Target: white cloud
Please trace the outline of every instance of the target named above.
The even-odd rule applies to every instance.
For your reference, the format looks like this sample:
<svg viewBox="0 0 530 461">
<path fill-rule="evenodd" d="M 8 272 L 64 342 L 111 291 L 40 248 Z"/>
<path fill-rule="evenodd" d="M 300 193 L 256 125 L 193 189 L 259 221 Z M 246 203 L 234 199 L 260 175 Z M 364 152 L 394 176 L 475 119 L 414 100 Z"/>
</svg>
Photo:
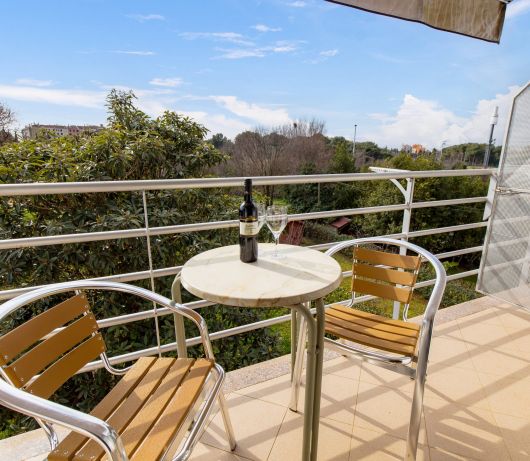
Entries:
<svg viewBox="0 0 530 461">
<path fill-rule="evenodd" d="M 148 21 L 157 20 L 161 21 L 165 20 L 165 16 L 158 14 L 144 14 L 146 15 L 138 14 L 132 14 L 127 16 L 139 22 L 143 22 Z"/>
<path fill-rule="evenodd" d="M 8 99 L 41 103 L 47 103 L 56 105 L 77 106 L 89 108 L 99 108 L 103 107 L 105 101 L 106 93 L 102 91 L 67 89 L 54 89 L 39 87 L 8 85 L 0 85 L 0 97 Z"/>
<path fill-rule="evenodd" d="M 203 39 L 207 39 L 217 41 L 227 42 L 234 43 L 241 45 L 249 46 L 253 46 L 255 44 L 247 39 L 241 34 L 233 32 L 183 32 L 178 35 L 183 38 L 188 40 Z"/>
<path fill-rule="evenodd" d="M 212 96 L 209 98 L 224 107 L 224 108 L 238 116 L 249 119 L 259 124 L 271 126 L 284 124 L 285 123 L 290 123 L 291 120 L 286 109 L 282 108 L 274 109 L 267 108 L 256 104 L 243 101 L 234 96 Z"/>
<path fill-rule="evenodd" d="M 299 47 L 299 43 L 304 43 L 300 41 L 277 41 L 272 45 L 260 47 L 248 48 L 224 49 L 219 48 L 217 50 L 222 52 L 222 54 L 214 57 L 213 59 L 239 59 L 253 57 L 257 57 L 261 58 L 274 53 L 290 53 L 296 51 Z"/>
<path fill-rule="evenodd" d="M 258 57 L 260 58 L 265 56 L 264 50 L 256 49 L 219 49 L 217 50 L 223 53 L 213 58 L 214 59 L 230 59 L 232 60 L 253 57 Z"/>
<path fill-rule="evenodd" d="M 155 86 L 168 87 L 176 87 L 182 85 L 183 81 L 182 79 L 178 77 L 172 78 L 160 78 L 156 77 L 158 78 L 154 78 L 148 83 Z"/>
<path fill-rule="evenodd" d="M 287 6 L 299 8 L 303 8 L 303 7 L 307 6 L 307 4 L 306 2 L 301 0 L 296 0 L 298 1 L 294 1 L 287 3 Z"/>
<path fill-rule="evenodd" d="M 373 119 L 381 123 L 373 132 L 365 134 L 368 139 L 372 139 L 380 145 L 399 147 L 403 144 L 409 144 L 418 143 L 433 148 L 440 148 L 442 140 L 447 140 L 447 145 L 459 144 L 469 142 L 486 142 L 489 134 L 490 119 L 495 106 L 499 106 L 499 122 L 495 129 L 496 144 L 501 144 L 503 137 L 512 100 L 516 93 L 520 91 L 520 87 L 515 86 L 509 88 L 506 93 L 498 94 L 492 99 L 480 99 L 470 117 L 459 116 L 435 101 L 423 100 L 412 95 L 408 94 L 404 96 L 403 101 L 396 114 L 392 115 L 378 113 L 369 115 Z"/>
<path fill-rule="evenodd" d="M 339 51 L 337 50 L 339 49 L 332 49 L 328 50 L 322 51 L 318 54 L 321 56 L 328 57 L 332 57 L 337 55 Z"/>
<path fill-rule="evenodd" d="M 275 28 L 262 24 L 257 24 L 253 26 L 252 27 L 252 28 L 260 32 L 278 32 L 282 30 L 281 28 Z"/>
<path fill-rule="evenodd" d="M 530 0 L 518 0 L 508 4 L 506 14 L 506 18 L 513 18 L 521 15 L 527 13 L 530 9 Z"/>
<path fill-rule="evenodd" d="M 20 78 L 15 81 L 15 83 L 19 85 L 23 85 L 41 87 L 46 87 L 51 86 L 54 82 L 51 80 L 43 80 L 27 78 Z"/>
<path fill-rule="evenodd" d="M 127 50 L 115 50 L 111 52 L 113 53 L 120 54 L 132 55 L 143 56 L 151 56 L 156 54 L 155 52 L 151 51 L 147 51 Z"/>
</svg>

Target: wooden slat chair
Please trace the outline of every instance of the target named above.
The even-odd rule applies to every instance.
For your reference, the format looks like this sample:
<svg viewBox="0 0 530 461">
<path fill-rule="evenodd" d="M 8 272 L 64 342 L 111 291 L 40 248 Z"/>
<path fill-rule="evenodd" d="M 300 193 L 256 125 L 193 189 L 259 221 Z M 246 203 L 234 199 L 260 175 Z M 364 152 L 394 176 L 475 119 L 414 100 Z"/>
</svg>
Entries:
<svg viewBox="0 0 530 461">
<path fill-rule="evenodd" d="M 123 461 L 127 460 L 148 461 L 163 459 L 186 460 L 202 432 L 215 400 L 219 402 L 231 449 L 235 449 L 235 441 L 221 388 L 225 372 L 214 360 L 205 322 L 196 312 L 148 290 L 125 284 L 108 282 L 67 282 L 38 289 L 8 301 L 0 306 L 0 322 L 20 308 L 51 295 L 74 291 L 74 296 L 34 317 L 0 337 L 0 402 L 9 408 L 36 418 L 47 434 L 51 443 L 50 461 L 97 461 L 102 460 Z M 206 357 L 198 359 L 158 357 L 141 357 L 130 367 L 120 370 L 113 367 L 106 354 L 106 346 L 86 297 L 85 290 L 110 290 L 136 295 L 192 320 L 199 328 Z M 47 400 L 71 377 L 89 363 L 99 357 L 108 372 L 125 375 L 88 415 Z M 72 430 L 59 444 L 53 424 L 64 426 Z"/>
<path fill-rule="evenodd" d="M 358 356 L 372 363 L 408 376 L 415 380 L 415 385 L 409 427 L 405 459 L 414 460 L 416 455 L 429 350 L 434 320 L 445 288 L 446 278 L 444 267 L 436 257 L 422 248 L 404 241 L 385 238 L 369 238 L 343 242 L 328 250 L 326 254 L 331 255 L 353 246 L 352 291 L 352 299 L 348 305 L 341 303 L 332 305 L 326 309 L 325 322 L 325 331 L 340 339 L 336 340 L 325 337 L 325 344 L 340 352 Z M 434 287 L 426 308 L 421 325 L 407 322 L 407 313 L 422 260 L 426 260 L 434 267 L 436 275 Z M 392 319 L 358 310 L 352 307 L 356 302 L 356 295 L 362 295 L 363 299 L 380 298 L 404 303 L 403 320 Z M 294 369 L 291 409 L 297 411 L 298 399 L 303 359 L 303 354 L 298 354 Z M 415 255 L 398 254 L 366 248 L 364 246 L 376 244 L 404 248 Z M 301 321 L 298 347 L 300 351 L 305 345 L 306 328 Z"/>
</svg>

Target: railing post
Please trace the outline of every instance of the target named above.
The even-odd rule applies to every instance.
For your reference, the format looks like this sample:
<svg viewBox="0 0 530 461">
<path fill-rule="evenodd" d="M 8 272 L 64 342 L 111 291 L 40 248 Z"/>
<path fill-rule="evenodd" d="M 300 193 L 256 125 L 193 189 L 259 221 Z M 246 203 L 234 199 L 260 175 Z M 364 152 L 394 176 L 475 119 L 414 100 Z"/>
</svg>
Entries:
<svg viewBox="0 0 530 461">
<path fill-rule="evenodd" d="M 404 234 L 403 240 L 408 241 L 408 235 L 410 230 L 410 226 L 412 210 L 411 206 L 413 202 L 414 186 L 415 182 L 415 178 L 406 178 L 407 186 L 404 191 L 400 188 L 404 196 L 405 201 L 404 203 L 407 207 L 403 213 L 402 230 L 402 234 Z M 393 312 L 393 319 L 398 319 L 400 314 L 401 307 L 401 303 L 397 301 L 394 301 Z M 400 254 L 405 255 L 406 253 L 406 248 L 400 246 Z"/>
<path fill-rule="evenodd" d="M 148 216 L 147 201 L 146 196 L 146 192 L 144 189 L 142 193 L 143 211 L 144 213 L 145 231 L 147 248 L 150 278 L 151 284 L 151 291 L 155 292 L 155 286 L 152 255 L 151 249 L 150 230 Z M 154 319 L 156 335 L 158 354 L 161 358 L 161 343 L 159 326 L 158 317 L 157 306 L 155 302 L 153 302 L 154 315 Z"/>
</svg>

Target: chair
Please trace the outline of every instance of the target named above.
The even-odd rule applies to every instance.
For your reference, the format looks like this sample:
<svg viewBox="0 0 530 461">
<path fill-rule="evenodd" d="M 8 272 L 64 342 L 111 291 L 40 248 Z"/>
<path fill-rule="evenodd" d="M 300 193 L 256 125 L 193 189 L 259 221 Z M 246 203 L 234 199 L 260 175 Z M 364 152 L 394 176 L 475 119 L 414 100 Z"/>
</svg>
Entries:
<svg viewBox="0 0 530 461">
<path fill-rule="evenodd" d="M 335 340 L 325 337 L 325 344 L 344 354 L 356 355 L 369 362 L 408 376 L 415 381 L 407 442 L 406 460 L 415 460 L 418 440 L 428 357 L 435 315 L 441 302 L 446 283 L 446 274 L 443 266 L 437 258 L 427 251 L 411 243 L 387 238 L 368 238 L 342 242 L 325 252 L 330 256 L 353 246 L 352 299 L 348 304 L 340 303 L 334 304 L 326 309 L 325 322 L 325 332 L 339 338 Z M 407 313 L 422 260 L 428 261 L 434 268 L 436 275 L 434 287 L 426 308 L 421 324 L 407 322 Z M 371 299 L 375 297 L 391 300 L 404 304 L 403 320 L 392 319 L 351 308 L 356 302 Z M 297 411 L 298 398 L 303 360 L 303 354 L 298 354 L 294 368 L 290 409 Z M 399 254 L 366 248 L 366 245 L 385 245 L 410 251 L 416 255 Z M 300 332 L 298 340 L 298 351 L 305 346 L 306 329 L 303 319 L 300 324 Z M 356 299 L 356 294 L 366 295 Z"/>
<path fill-rule="evenodd" d="M 120 283 L 91 281 L 56 283 L 34 290 L 10 300 L 0 306 L 0 322 L 18 310 L 38 300 L 61 293 L 76 292 L 70 298 L 34 317 L 0 337 L 0 398 L 0 402 L 9 408 L 35 418 L 47 434 L 52 449 L 47 460 L 101 460 L 122 461 L 131 460 L 152 461 L 161 459 L 184 460 L 189 457 L 194 446 L 201 435 L 216 399 L 219 403 L 231 449 L 235 449 L 235 441 L 221 388 L 225 371 L 215 362 L 205 322 L 199 314 L 162 296 L 142 288 Z M 106 353 L 106 346 L 84 292 L 92 290 L 122 292 L 147 300 L 190 319 L 199 329 L 206 358 L 193 359 L 161 357 L 141 357 L 132 365 L 123 369 L 114 369 Z M 48 400 L 66 381 L 98 356 L 108 372 L 124 376 L 88 415 Z M 59 443 L 53 424 L 64 426 L 72 431 Z"/>
</svg>

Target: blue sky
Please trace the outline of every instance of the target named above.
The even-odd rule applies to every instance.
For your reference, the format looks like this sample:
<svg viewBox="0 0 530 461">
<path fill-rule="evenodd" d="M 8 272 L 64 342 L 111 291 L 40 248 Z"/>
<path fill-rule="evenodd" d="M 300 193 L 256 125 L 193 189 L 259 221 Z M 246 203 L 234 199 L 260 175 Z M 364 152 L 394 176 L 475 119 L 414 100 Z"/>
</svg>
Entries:
<svg viewBox="0 0 530 461">
<path fill-rule="evenodd" d="M 106 123 L 104 100 L 109 88 L 132 88 L 139 98 L 139 105 L 153 116 L 168 108 L 191 116 L 211 130 L 233 138 L 238 132 L 258 126 L 268 127 L 314 117 L 326 121 L 327 135 L 353 136 L 353 124 L 358 124 L 358 138 L 390 146 L 417 143 L 439 148 L 442 142 L 486 142 L 492 108 L 499 104 L 500 118 L 496 136 L 501 141 L 510 101 L 516 91 L 530 79 L 530 0 L 514 0 L 509 7 L 500 46 L 435 30 L 422 25 L 376 15 L 318 0 L 76 0 L 71 2 L 27 0 L 23 2 L 2 2 L 2 24 L 3 36 L 0 81 L 0 99 L 16 112 L 19 127 L 31 122 L 71 124 Z"/>
</svg>

